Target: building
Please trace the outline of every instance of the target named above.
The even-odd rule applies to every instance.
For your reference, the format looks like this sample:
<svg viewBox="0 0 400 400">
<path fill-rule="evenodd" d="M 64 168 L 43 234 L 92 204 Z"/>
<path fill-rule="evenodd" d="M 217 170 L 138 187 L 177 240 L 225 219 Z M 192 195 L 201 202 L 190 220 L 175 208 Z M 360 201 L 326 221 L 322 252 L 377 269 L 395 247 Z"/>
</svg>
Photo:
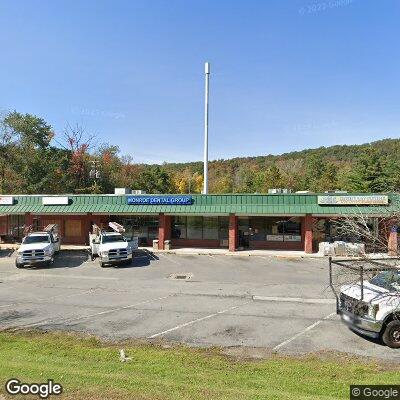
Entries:
<svg viewBox="0 0 400 400">
<path fill-rule="evenodd" d="M 88 234 L 93 224 L 105 227 L 109 221 L 117 221 L 125 226 L 127 236 L 133 235 L 139 237 L 139 245 L 151 245 L 154 239 L 159 239 L 159 248 L 164 249 L 165 240 L 170 240 L 171 247 L 184 247 L 227 248 L 231 251 L 242 249 L 259 249 L 300 250 L 309 253 L 317 250 L 318 242 L 344 239 L 335 227 L 335 220 L 346 215 L 350 216 L 362 213 L 368 215 L 373 228 L 374 218 L 388 214 L 400 204 L 397 195 L 335 193 L 331 194 L 296 193 L 292 194 L 163 195 L 0 195 L 0 236 L 5 241 L 19 241 L 22 237 L 25 226 L 32 225 L 36 230 L 51 223 L 59 224 L 64 244 L 88 244 Z"/>
</svg>

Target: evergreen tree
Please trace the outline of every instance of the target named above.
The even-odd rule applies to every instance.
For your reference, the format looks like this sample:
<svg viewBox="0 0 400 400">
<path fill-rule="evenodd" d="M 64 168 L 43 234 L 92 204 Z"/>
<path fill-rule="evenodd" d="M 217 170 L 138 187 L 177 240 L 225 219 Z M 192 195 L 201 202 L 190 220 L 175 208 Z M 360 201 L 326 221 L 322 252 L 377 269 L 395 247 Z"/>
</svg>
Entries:
<svg viewBox="0 0 400 400">
<path fill-rule="evenodd" d="M 357 159 L 354 167 L 354 171 L 350 177 L 351 187 L 353 191 L 362 192 L 383 192 L 388 190 L 388 182 L 386 174 L 384 162 L 381 153 L 373 147 L 368 146 Z"/>
</svg>

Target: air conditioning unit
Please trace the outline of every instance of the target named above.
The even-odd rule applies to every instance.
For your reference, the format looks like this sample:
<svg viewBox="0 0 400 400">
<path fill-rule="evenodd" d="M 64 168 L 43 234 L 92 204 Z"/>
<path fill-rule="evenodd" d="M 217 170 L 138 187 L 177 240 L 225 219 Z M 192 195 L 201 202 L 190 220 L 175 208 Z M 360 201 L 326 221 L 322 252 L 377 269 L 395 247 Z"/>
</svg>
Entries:
<svg viewBox="0 0 400 400">
<path fill-rule="evenodd" d="M 288 194 L 292 192 L 291 189 L 285 188 L 271 188 L 273 189 L 268 189 L 268 194 Z"/>
<path fill-rule="evenodd" d="M 131 194 L 132 190 L 129 188 L 115 188 L 114 190 L 114 194 L 117 195 L 124 195 Z"/>
<path fill-rule="evenodd" d="M 146 194 L 146 191 L 144 190 L 133 190 L 130 192 L 134 195 L 139 195 Z"/>
</svg>

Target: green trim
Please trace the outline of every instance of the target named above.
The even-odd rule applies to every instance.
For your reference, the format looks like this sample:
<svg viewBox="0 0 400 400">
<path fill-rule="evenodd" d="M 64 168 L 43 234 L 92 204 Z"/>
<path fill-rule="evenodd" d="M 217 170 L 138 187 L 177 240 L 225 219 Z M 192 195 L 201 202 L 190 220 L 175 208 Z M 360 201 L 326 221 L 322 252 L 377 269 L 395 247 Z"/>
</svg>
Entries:
<svg viewBox="0 0 400 400">
<path fill-rule="evenodd" d="M 233 213 L 244 215 L 302 215 L 307 214 L 330 215 L 350 215 L 360 213 L 382 215 L 388 214 L 392 210 L 398 210 L 400 205 L 400 194 L 389 194 L 389 206 L 347 206 L 317 205 L 317 194 L 276 194 L 270 195 L 248 194 L 206 195 L 193 195 L 193 205 L 127 205 L 126 195 L 117 196 L 113 195 L 69 195 L 70 205 L 42 205 L 42 195 L 14 195 L 14 205 L 0 205 L 0 214 L 19 214 L 24 213 L 47 214 L 72 213 L 105 213 L 116 214 L 120 213 L 151 214 L 165 213 L 172 214 L 193 214 L 226 215 Z M 344 196 L 353 194 L 341 194 Z"/>
</svg>

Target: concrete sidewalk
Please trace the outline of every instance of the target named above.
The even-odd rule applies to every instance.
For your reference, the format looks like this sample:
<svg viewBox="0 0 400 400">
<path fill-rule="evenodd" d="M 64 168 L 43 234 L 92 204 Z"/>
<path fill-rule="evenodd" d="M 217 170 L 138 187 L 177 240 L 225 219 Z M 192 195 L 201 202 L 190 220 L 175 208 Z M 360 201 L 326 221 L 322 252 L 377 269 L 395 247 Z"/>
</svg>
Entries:
<svg viewBox="0 0 400 400">
<path fill-rule="evenodd" d="M 217 255 L 246 257 L 253 256 L 266 256 L 288 258 L 296 258 L 313 257 L 321 258 L 322 256 L 316 253 L 308 254 L 302 251 L 267 250 L 239 250 L 234 252 L 230 252 L 226 249 L 212 248 L 182 248 L 167 250 L 155 250 L 151 247 L 139 247 L 139 250 L 141 250 L 158 254 L 195 255 Z M 67 245 L 62 244 L 61 249 L 65 251 L 82 251 L 89 250 L 89 246 L 83 245 Z M 21 245 L 17 243 L 12 244 L 0 244 L 0 250 L 16 250 Z"/>
<path fill-rule="evenodd" d="M 321 259 L 329 257 L 316 253 L 309 254 L 302 251 L 269 250 L 239 250 L 234 252 L 230 252 L 226 249 L 214 248 L 180 248 L 168 250 L 155 250 L 151 247 L 139 247 L 139 250 L 156 254 L 196 255 L 222 256 L 241 257 L 249 257 L 253 256 L 264 257 L 289 258 L 316 258 Z M 62 243 L 61 248 L 64 251 L 88 251 L 90 246 L 82 245 L 63 245 Z M 0 244 L 0 250 L 16 250 L 21 245 L 17 243 L 12 244 Z M 386 254 L 369 254 L 367 258 L 391 258 Z M 332 257 L 335 258 L 354 258 L 352 257 Z"/>
</svg>

